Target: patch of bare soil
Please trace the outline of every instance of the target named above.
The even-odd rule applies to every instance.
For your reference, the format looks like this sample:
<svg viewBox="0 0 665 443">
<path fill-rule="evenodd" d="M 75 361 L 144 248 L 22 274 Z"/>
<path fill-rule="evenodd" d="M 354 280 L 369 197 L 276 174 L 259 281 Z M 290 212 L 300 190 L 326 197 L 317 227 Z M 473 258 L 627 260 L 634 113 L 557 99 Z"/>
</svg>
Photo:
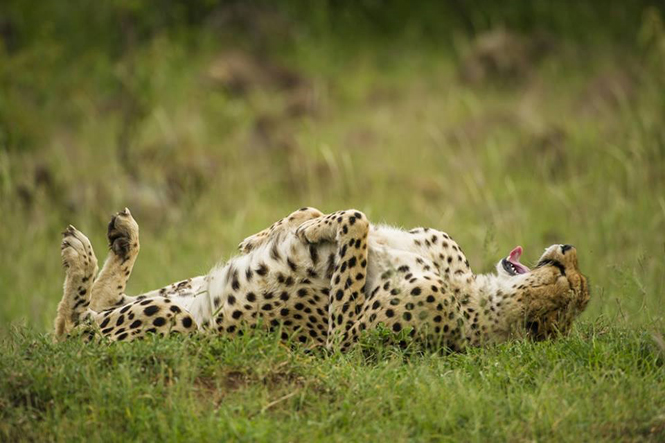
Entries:
<svg viewBox="0 0 665 443">
<path fill-rule="evenodd" d="M 635 96 L 637 89 L 637 75 L 623 68 L 611 68 L 600 73 L 590 80 L 580 95 L 577 105 L 577 109 L 581 114 L 592 116 L 597 115 L 607 110 L 611 111 L 617 109 L 623 104 L 630 102 Z"/>
<path fill-rule="evenodd" d="M 554 45 L 550 37 L 538 35 L 534 36 L 526 36 L 515 33 L 502 28 L 498 28 L 479 34 L 474 40 L 460 63 L 459 76 L 464 83 L 471 85 L 478 85 L 490 82 L 518 83 L 528 78 L 531 74 L 536 64 L 551 51 Z"/>
<path fill-rule="evenodd" d="M 254 46 L 263 48 L 268 47 L 275 41 L 289 41 L 294 37 L 295 29 L 293 21 L 288 18 L 279 7 L 265 2 L 220 2 L 207 18 L 206 23 L 208 28 L 221 34 L 236 36 L 240 34 Z"/>
<path fill-rule="evenodd" d="M 254 89 L 266 89 L 286 91 L 292 91 L 309 86 L 307 80 L 296 71 L 274 62 L 265 57 L 261 57 L 257 55 L 239 51 L 229 51 L 218 56 L 210 65 L 207 72 L 207 76 L 211 81 L 224 87 L 232 94 L 243 95 Z"/>
<path fill-rule="evenodd" d="M 270 391 L 280 395 L 284 392 L 295 392 L 306 384 L 304 377 L 294 373 L 283 367 L 283 363 L 274 368 L 266 374 L 260 375 L 250 370 L 245 371 L 235 370 L 223 371 L 213 376 L 197 376 L 193 383 L 196 389 L 196 393 L 202 400 L 213 403 L 215 407 L 219 406 L 226 396 L 234 392 L 239 391 L 251 385 L 263 385 Z M 317 389 L 316 385 L 313 389 Z"/>
<path fill-rule="evenodd" d="M 265 56 L 239 51 L 231 51 L 219 55 L 210 65 L 205 75 L 207 80 L 215 86 L 220 87 L 232 96 L 247 98 L 251 104 L 252 93 L 261 92 L 279 96 L 282 104 L 280 108 L 271 110 L 257 109 L 257 117 L 248 139 L 247 149 L 255 151 L 276 151 L 280 152 L 292 150 L 295 145 L 292 135 L 291 122 L 303 117 L 312 117 L 317 115 L 318 105 L 312 82 L 296 70 L 276 62 Z"/>
</svg>

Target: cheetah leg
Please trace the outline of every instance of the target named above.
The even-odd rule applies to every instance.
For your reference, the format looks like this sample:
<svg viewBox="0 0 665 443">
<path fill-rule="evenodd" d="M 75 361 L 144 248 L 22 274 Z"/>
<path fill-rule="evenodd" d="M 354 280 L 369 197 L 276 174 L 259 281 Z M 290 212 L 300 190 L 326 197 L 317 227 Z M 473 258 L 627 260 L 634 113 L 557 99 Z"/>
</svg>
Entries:
<svg viewBox="0 0 665 443">
<path fill-rule="evenodd" d="M 354 340 L 357 333 L 357 328 L 352 328 L 355 323 L 355 318 L 360 313 L 365 300 L 365 291 L 368 250 L 367 241 L 370 226 L 366 216 L 361 212 L 354 210 L 345 210 L 305 222 L 297 229 L 296 234 L 301 240 L 310 244 L 334 240 L 337 244 L 337 250 L 331 284 L 330 298 L 328 306 L 328 329 L 327 348 L 340 344 L 342 350 L 346 350 Z"/>
<path fill-rule="evenodd" d="M 109 223 L 107 236 L 109 243 L 110 250 L 102 269 L 92 287 L 91 309 L 97 311 L 124 304 L 129 300 L 124 294 L 125 288 L 140 249 L 138 225 L 127 208 L 114 215 Z"/>
<path fill-rule="evenodd" d="M 90 341 L 95 336 L 114 341 L 131 340 L 140 338 L 150 333 L 157 333 L 161 335 L 176 333 L 190 333 L 196 331 L 198 326 L 184 304 L 156 294 L 150 296 L 134 297 L 123 296 L 124 300 L 123 305 L 97 312 L 89 307 L 97 294 L 95 288 L 99 281 L 104 282 L 108 278 L 107 284 L 114 278 L 113 269 L 114 252 L 117 256 L 122 256 L 121 248 L 125 242 L 118 239 L 133 240 L 138 229 L 135 222 L 112 220 L 109 231 L 112 252 L 104 268 L 110 274 L 103 276 L 104 270 L 93 284 L 93 279 L 98 270 L 97 261 L 89 241 L 83 234 L 71 226 L 65 231 L 61 249 L 62 260 L 66 273 L 63 297 L 59 305 L 55 325 L 55 338 L 61 339 L 78 331 L 85 334 Z M 130 259 L 126 259 L 123 264 L 120 260 L 120 266 L 126 266 Z M 130 217 L 127 212 L 123 217 Z"/>
<path fill-rule="evenodd" d="M 238 249 L 243 253 L 248 253 L 266 243 L 271 239 L 282 233 L 300 226 L 303 222 L 323 216 L 323 213 L 317 209 L 308 207 L 304 207 L 296 211 L 272 224 L 269 228 L 263 230 L 258 233 L 246 238 L 238 245 Z"/>
<path fill-rule="evenodd" d="M 89 310 L 91 288 L 93 284 L 93 280 L 98 270 L 97 258 L 87 237 L 70 225 L 63 234 L 63 240 L 61 244 L 61 256 L 66 275 L 64 285 L 63 296 L 57 308 L 57 314 L 54 326 L 56 339 L 60 339 L 71 331 L 79 323 Z"/>
</svg>

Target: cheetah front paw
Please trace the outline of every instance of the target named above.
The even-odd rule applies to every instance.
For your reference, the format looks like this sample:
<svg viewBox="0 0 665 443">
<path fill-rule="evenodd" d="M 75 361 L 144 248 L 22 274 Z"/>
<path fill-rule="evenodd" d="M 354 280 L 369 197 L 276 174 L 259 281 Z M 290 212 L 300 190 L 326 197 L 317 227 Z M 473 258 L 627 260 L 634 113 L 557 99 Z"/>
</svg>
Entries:
<svg viewBox="0 0 665 443">
<path fill-rule="evenodd" d="M 238 245 L 238 249 L 244 254 L 248 253 L 257 248 L 264 243 L 268 239 L 269 235 L 265 230 L 261 232 L 253 235 L 245 239 Z"/>
<path fill-rule="evenodd" d="M 329 220 L 322 218 L 318 218 L 303 222 L 296 230 L 295 234 L 303 243 L 314 244 L 326 241 L 334 241 L 336 236 L 335 228 Z"/>
<path fill-rule="evenodd" d="M 126 208 L 115 215 L 114 215 L 109 223 L 107 236 L 110 249 L 119 257 L 124 261 L 128 260 L 130 256 L 138 254 L 140 246 L 139 243 L 139 229 L 138 225 L 131 215 L 130 210 Z"/>
<path fill-rule="evenodd" d="M 63 232 L 63 239 L 61 245 L 61 256 L 63 266 L 68 274 L 75 275 L 81 275 L 86 281 L 92 279 L 96 275 L 98 268 L 98 263 L 90 242 L 86 236 L 70 224 L 67 229 Z"/>
<path fill-rule="evenodd" d="M 242 253 L 247 253 L 270 241 L 270 240 L 286 232 L 290 232 L 300 226 L 303 222 L 324 216 L 322 212 L 314 208 L 308 207 L 303 207 L 286 217 L 281 219 L 274 223 L 268 228 L 258 233 L 247 238 L 237 246 Z"/>
</svg>

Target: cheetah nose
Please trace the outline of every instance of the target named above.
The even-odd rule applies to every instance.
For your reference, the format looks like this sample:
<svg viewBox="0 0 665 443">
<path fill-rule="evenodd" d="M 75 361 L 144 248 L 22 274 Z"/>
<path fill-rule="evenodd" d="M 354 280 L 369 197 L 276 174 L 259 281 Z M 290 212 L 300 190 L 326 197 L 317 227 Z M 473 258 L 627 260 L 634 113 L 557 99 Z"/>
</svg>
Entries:
<svg viewBox="0 0 665 443">
<path fill-rule="evenodd" d="M 573 249 L 573 246 L 568 244 L 564 245 L 562 245 L 561 248 L 562 254 L 565 254 L 568 250 Z"/>
</svg>

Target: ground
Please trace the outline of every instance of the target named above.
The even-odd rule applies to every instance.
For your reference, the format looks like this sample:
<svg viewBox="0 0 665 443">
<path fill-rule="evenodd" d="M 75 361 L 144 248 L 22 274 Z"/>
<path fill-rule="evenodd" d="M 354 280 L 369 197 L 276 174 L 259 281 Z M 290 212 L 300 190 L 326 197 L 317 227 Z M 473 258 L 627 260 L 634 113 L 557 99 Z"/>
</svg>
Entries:
<svg viewBox="0 0 665 443">
<path fill-rule="evenodd" d="M 12 334 L 0 360 L 0 433 L 4 440 L 64 440 L 110 441 L 149 437 L 163 440 L 316 441 L 363 441 L 389 438 L 393 441 L 422 440 L 449 441 L 588 441 L 661 440 L 665 437 L 663 357 L 651 335 L 597 322 L 588 322 L 573 335 L 559 342 L 515 343 L 448 356 L 408 354 L 402 350 L 369 344 L 364 349 L 326 357 L 290 350 L 272 336 L 246 336 L 230 341 L 218 337 L 154 340 L 100 347 L 73 341 L 55 346 L 49 338 L 25 329 Z"/>
<path fill-rule="evenodd" d="M 538 2 L 531 10 L 481 9 L 456 28 L 451 15 L 425 10 L 422 27 L 414 21 L 413 11 L 370 10 L 360 23 L 335 21 L 333 11 L 295 15 L 245 14 L 248 22 L 229 29 L 228 14 L 211 17 L 193 33 L 168 33 L 136 18 L 140 2 L 105 21 L 105 9 L 96 9 L 93 22 L 80 18 L 86 8 L 57 11 L 61 2 L 45 1 L 38 10 L 9 14 L 0 22 L 2 104 L 0 108 L 0 297 L 0 440 L 143 439 L 157 435 L 167 440 L 232 437 L 239 440 L 381 439 L 413 440 L 663 440 L 665 436 L 664 306 L 665 276 L 665 130 L 663 126 L 665 14 L 641 2 L 585 2 L 560 11 Z M 577 246 L 581 268 L 590 278 L 592 300 L 569 338 L 558 342 L 509 344 L 454 356 L 404 354 L 402 350 L 372 344 L 367 351 L 323 358 L 280 346 L 269 337 L 253 336 L 230 342 L 222 338 L 147 341 L 133 344 L 92 347 L 76 341 L 55 345 L 48 334 L 61 292 L 60 233 L 70 222 L 87 234 L 98 251 L 104 250 L 105 225 L 113 211 L 128 205 L 142 228 L 142 251 L 127 292 L 137 293 L 208 271 L 218 259 L 231 255 L 239 241 L 304 204 L 326 212 L 354 206 L 373 220 L 403 226 L 430 226 L 449 232 L 463 247 L 474 269 L 487 272 L 511 247 L 523 245 L 525 261 L 537 259 L 545 245 L 565 242 Z M 397 16 L 409 29 L 370 36 L 395 24 L 378 19 Z M 51 17 L 52 27 L 29 22 L 31 14 Z M 111 38 L 120 18 L 126 27 L 125 40 Z M 22 8 L 22 1 L 10 0 L 0 7 Z"/>
</svg>

